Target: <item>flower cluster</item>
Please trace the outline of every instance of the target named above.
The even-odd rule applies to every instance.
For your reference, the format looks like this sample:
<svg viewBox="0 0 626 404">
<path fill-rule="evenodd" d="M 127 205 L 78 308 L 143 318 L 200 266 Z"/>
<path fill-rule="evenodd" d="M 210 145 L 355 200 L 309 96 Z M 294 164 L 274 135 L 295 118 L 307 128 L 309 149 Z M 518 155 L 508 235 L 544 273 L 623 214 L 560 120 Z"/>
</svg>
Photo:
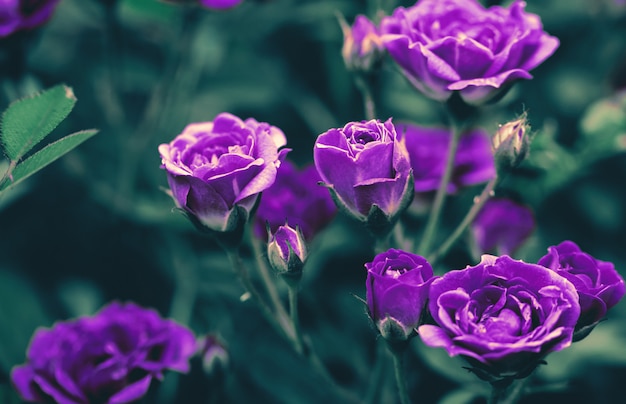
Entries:
<svg viewBox="0 0 626 404">
<path fill-rule="evenodd" d="M 55 8 L 60 0 L 9 0 L 4 2 L 0 8 L 0 38 L 8 36 L 18 31 L 32 29 L 44 23 L 50 18 L 53 13 Z"/>
<path fill-rule="evenodd" d="M 145 395 L 153 379 L 161 379 L 165 370 L 184 372 L 189 371 L 189 360 L 196 350 L 196 340 L 191 331 L 173 321 L 161 318 L 157 312 L 129 303 L 124 304 L 113 302 L 91 317 L 83 317 L 76 320 L 56 323 L 51 329 L 40 329 L 35 333 L 29 346 L 27 363 L 14 368 L 11 375 L 13 383 L 24 400 L 43 403 L 53 401 L 60 404 L 119 403 L 130 403 Z"/>
</svg>

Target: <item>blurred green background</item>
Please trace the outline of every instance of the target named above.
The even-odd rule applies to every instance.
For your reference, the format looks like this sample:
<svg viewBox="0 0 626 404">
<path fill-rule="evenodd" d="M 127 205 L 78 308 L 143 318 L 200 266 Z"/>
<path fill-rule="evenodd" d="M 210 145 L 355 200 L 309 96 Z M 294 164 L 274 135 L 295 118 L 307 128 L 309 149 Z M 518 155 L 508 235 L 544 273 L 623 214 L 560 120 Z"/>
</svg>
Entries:
<svg viewBox="0 0 626 404">
<path fill-rule="evenodd" d="M 356 14 L 373 14 L 379 2 L 389 13 L 396 5 L 413 5 L 412 1 L 302 0 L 246 0 L 234 10 L 218 12 L 180 7 L 154 0 L 62 0 L 49 23 L 23 40 L 24 64 L 18 66 L 14 45 L 0 41 L 2 70 L 0 107 L 33 91 L 63 82 L 72 87 L 79 101 L 69 118 L 53 133 L 52 138 L 85 128 L 99 128 L 101 133 L 0 199 L 0 402 L 19 402 L 9 385 L 9 368 L 24 361 L 28 341 L 36 327 L 92 312 L 111 299 L 132 300 L 190 326 L 196 334 L 217 333 L 228 347 L 229 364 L 208 374 L 196 359 L 192 373 L 180 377 L 178 391 L 170 374 L 162 386 L 154 386 L 145 402 L 215 402 L 298 403 L 339 402 L 333 394 L 261 317 L 257 309 L 238 300 L 242 292 L 222 253 L 212 241 L 200 236 L 182 216 L 172 212 L 173 202 L 161 189 L 167 185 L 156 146 L 172 139 L 190 122 L 208 121 L 222 111 L 271 123 L 286 132 L 292 160 L 301 165 L 311 162 L 315 137 L 330 128 L 364 118 L 361 97 L 341 57 L 342 33 L 336 18 L 339 11 L 350 23 Z M 599 259 L 611 261 L 626 276 L 626 95 L 626 7 L 613 0 L 528 0 L 527 11 L 540 14 L 546 31 L 560 39 L 562 45 L 553 56 L 532 72 L 535 79 L 518 83 L 502 101 L 486 110 L 480 122 L 490 132 L 526 109 L 536 135 L 529 160 L 508 178 L 496 192 L 519 199 L 534 210 L 538 228 L 516 257 L 534 262 L 550 247 L 568 238 Z M 363 264 L 374 256 L 364 245 L 372 242 L 359 226 L 340 215 L 314 242 L 302 285 L 300 308 L 304 329 L 337 382 L 361 398 L 372 383 L 376 335 L 357 296 L 365 297 Z M 537 373 L 536 391 L 523 402 L 615 402 L 623 400 L 622 385 L 626 372 L 626 304 L 620 303 L 586 340 L 550 357 Z M 408 360 L 410 392 L 422 402 L 471 403 L 484 387 L 441 350 L 426 350 L 415 337 Z M 388 59 L 381 70 L 375 93 L 380 119 L 410 120 L 427 125 L 444 122 L 440 106 L 416 93 Z M 448 201 L 443 225 L 452 227 L 463 215 L 480 188 L 466 189 Z M 461 268 L 474 263 L 466 247 L 459 242 L 438 270 Z M 390 363 L 382 371 L 381 403 L 396 400 Z"/>
</svg>

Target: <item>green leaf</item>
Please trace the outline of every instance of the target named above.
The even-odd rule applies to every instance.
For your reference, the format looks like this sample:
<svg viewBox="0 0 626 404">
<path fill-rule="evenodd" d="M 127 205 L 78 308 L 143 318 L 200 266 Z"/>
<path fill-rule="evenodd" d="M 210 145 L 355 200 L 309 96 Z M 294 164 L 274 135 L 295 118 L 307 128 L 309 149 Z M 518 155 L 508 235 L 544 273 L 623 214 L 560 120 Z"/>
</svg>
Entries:
<svg viewBox="0 0 626 404">
<path fill-rule="evenodd" d="M 12 173 L 12 180 L 5 181 L 0 187 L 0 192 L 19 183 L 33 174 L 42 169 L 73 149 L 88 139 L 95 135 L 98 131 L 94 129 L 77 132 L 67 136 L 53 143 L 40 150 L 16 166 Z"/>
<path fill-rule="evenodd" d="M 0 139 L 7 157 L 13 161 L 17 161 L 41 141 L 64 120 L 74 107 L 76 100 L 71 88 L 64 85 L 58 85 L 41 93 L 13 102 L 3 113 L 0 125 Z"/>
</svg>

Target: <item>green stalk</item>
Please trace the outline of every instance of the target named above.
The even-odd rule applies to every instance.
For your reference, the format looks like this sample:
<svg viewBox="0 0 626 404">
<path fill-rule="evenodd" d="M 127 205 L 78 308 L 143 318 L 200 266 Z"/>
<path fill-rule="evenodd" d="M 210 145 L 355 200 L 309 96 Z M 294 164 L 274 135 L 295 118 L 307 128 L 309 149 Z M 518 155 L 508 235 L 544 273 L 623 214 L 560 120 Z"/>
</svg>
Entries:
<svg viewBox="0 0 626 404">
<path fill-rule="evenodd" d="M 485 204 L 493 195 L 493 191 L 497 183 L 498 179 L 496 174 L 487 184 L 479 196 L 474 199 L 474 203 L 464 218 L 454 231 L 427 260 L 433 265 L 443 256 L 447 253 L 447 252 L 472 222 Z"/>
<path fill-rule="evenodd" d="M 376 111 L 375 104 L 371 87 L 371 84 L 368 80 L 364 75 L 360 73 L 355 73 L 355 82 L 357 87 L 361 93 L 363 99 L 365 116 L 366 120 L 376 119 Z"/>
<path fill-rule="evenodd" d="M 491 382 L 492 388 L 491 394 L 488 400 L 488 404 L 516 404 L 521 398 L 527 378 L 521 379 L 515 379 L 492 383 Z"/>
<path fill-rule="evenodd" d="M 297 353 L 303 355 L 304 353 L 304 347 L 299 323 L 298 306 L 298 291 L 297 286 L 288 286 L 289 303 L 289 307 L 290 317 L 294 333 L 294 340 L 293 338 L 294 348 Z"/>
<path fill-rule="evenodd" d="M 403 350 L 391 350 L 393 358 L 394 368 L 395 377 L 399 396 L 401 404 L 410 404 L 410 401 L 406 381 L 403 370 Z"/>
</svg>

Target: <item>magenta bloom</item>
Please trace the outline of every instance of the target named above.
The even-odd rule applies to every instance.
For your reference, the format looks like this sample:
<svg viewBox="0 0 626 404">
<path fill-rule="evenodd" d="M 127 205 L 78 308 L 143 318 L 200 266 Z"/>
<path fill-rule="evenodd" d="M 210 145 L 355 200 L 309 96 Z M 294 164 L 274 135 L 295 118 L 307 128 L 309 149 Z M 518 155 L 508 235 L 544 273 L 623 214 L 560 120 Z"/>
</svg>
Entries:
<svg viewBox="0 0 626 404">
<path fill-rule="evenodd" d="M 317 183 L 322 180 L 313 165 L 306 166 L 302 170 L 298 170 L 289 160 L 283 162 L 277 173 L 275 183 L 264 191 L 255 216 L 255 235 L 263 239 L 267 238 L 266 222 L 268 223 L 272 233 L 286 223 L 293 227 L 299 227 L 306 239 L 310 240 L 331 221 L 337 210 L 327 190 Z"/>
<path fill-rule="evenodd" d="M 360 220 L 371 224 L 370 220 L 375 216 L 385 223 L 379 227 L 388 227 L 410 202 L 413 195 L 412 177 L 408 153 L 404 144 L 397 136 L 395 128 L 390 119 L 383 123 L 378 120 L 347 123 L 343 128 L 331 129 L 318 136 L 314 149 L 315 165 L 320 176 L 333 195 L 339 205 L 345 208 L 351 215 Z"/>
<path fill-rule="evenodd" d="M 478 376 L 491 381 L 504 377 L 523 377 L 533 370 L 548 353 L 568 347 L 571 343 L 575 325 L 580 313 L 577 293 L 573 284 L 553 271 L 542 266 L 514 260 L 507 256 L 497 257 L 485 255 L 479 265 L 449 272 L 433 282 L 430 288 L 428 308 L 436 324 L 419 326 L 418 333 L 425 344 L 432 347 L 444 347 L 451 356 L 460 355 L 467 359 Z"/>
<path fill-rule="evenodd" d="M 204 7 L 211 9 L 225 9 L 232 8 L 240 4 L 244 0 L 199 0 L 200 4 Z"/>
<path fill-rule="evenodd" d="M 405 75 L 414 86 L 428 96 L 437 100 L 447 100 L 453 91 L 459 91 L 462 98 L 471 102 L 478 102 L 491 97 L 499 90 L 516 80 L 533 78 L 528 72 L 536 67 L 553 54 L 559 44 L 558 39 L 544 32 L 539 16 L 524 11 L 525 3 L 519 0 L 514 1 L 508 8 L 496 6 L 485 9 L 477 0 L 421 0 L 409 8 L 398 7 L 391 16 L 383 18 L 381 25 L 382 40 L 393 59 L 399 64 Z"/>
<path fill-rule="evenodd" d="M 352 26 L 348 26 L 342 19 L 342 27 L 344 38 L 342 50 L 342 55 L 347 69 L 367 72 L 380 62 L 385 52 L 377 27 L 368 18 L 363 15 L 357 15 Z"/>
<path fill-rule="evenodd" d="M 243 121 L 232 114 L 221 113 L 211 122 L 189 124 L 170 144 L 160 144 L 159 152 L 176 205 L 205 227 L 214 231 L 224 232 L 233 230 L 241 221 L 245 222 L 260 193 L 271 186 L 275 179 L 278 167 L 284 159 L 288 149 L 277 150 L 286 144 L 286 138 L 281 130 L 266 123 L 260 123 L 252 118 Z"/>
<path fill-rule="evenodd" d="M 105 307 L 96 315 L 58 323 L 49 329 L 38 329 L 31 340 L 27 355 L 28 359 L 26 364 L 13 368 L 11 375 L 14 386 L 24 400 L 31 402 L 69 404 L 107 403 L 112 404 L 130 403 L 142 397 L 147 391 L 153 378 L 162 379 L 165 370 L 184 372 L 189 370 L 189 360 L 196 350 L 196 341 L 191 331 L 175 322 L 161 318 L 157 312 L 129 303 L 124 304 L 115 302 Z"/>
<path fill-rule="evenodd" d="M 471 226 L 471 230 L 479 248 L 482 253 L 490 253 L 495 252 L 499 254 L 513 255 L 516 250 L 522 245 L 531 234 L 535 226 L 535 223 L 532 211 L 527 207 L 519 204 L 509 199 L 501 198 L 488 200 L 479 213 Z"/>
<path fill-rule="evenodd" d="M 0 7 L 0 38 L 5 37 L 17 31 L 31 29 L 45 23 L 51 16 L 59 0 L 2 0 Z"/>
<path fill-rule="evenodd" d="M 446 159 L 451 137 L 450 129 L 423 127 L 411 124 L 396 124 L 396 131 L 405 141 L 413 171 L 416 192 L 427 192 L 436 190 L 439 186 L 445 169 Z M 486 182 L 495 176 L 496 172 L 488 133 L 480 129 L 476 129 L 464 134 L 459 141 L 452 177 L 447 191 L 453 193 L 464 187 Z"/>
<path fill-rule="evenodd" d="M 576 288 L 580 300 L 581 314 L 576 327 L 578 331 L 589 326 L 588 332 L 606 315 L 606 311 L 616 305 L 626 293 L 624 280 L 614 267 L 613 263 L 598 260 L 583 251 L 573 241 L 564 241 L 558 245 L 549 247 L 548 253 L 539 260 L 538 264 L 551 269 L 571 282 Z M 587 332 L 581 336 L 586 336 Z"/>
<path fill-rule="evenodd" d="M 383 336 L 388 339 L 407 339 L 419 324 L 428 298 L 429 287 L 433 280 L 433 269 L 426 259 L 411 253 L 394 249 L 390 249 L 385 252 L 377 255 L 372 262 L 364 264 L 367 270 L 366 291 L 366 297 L 369 314 Z"/>
</svg>

